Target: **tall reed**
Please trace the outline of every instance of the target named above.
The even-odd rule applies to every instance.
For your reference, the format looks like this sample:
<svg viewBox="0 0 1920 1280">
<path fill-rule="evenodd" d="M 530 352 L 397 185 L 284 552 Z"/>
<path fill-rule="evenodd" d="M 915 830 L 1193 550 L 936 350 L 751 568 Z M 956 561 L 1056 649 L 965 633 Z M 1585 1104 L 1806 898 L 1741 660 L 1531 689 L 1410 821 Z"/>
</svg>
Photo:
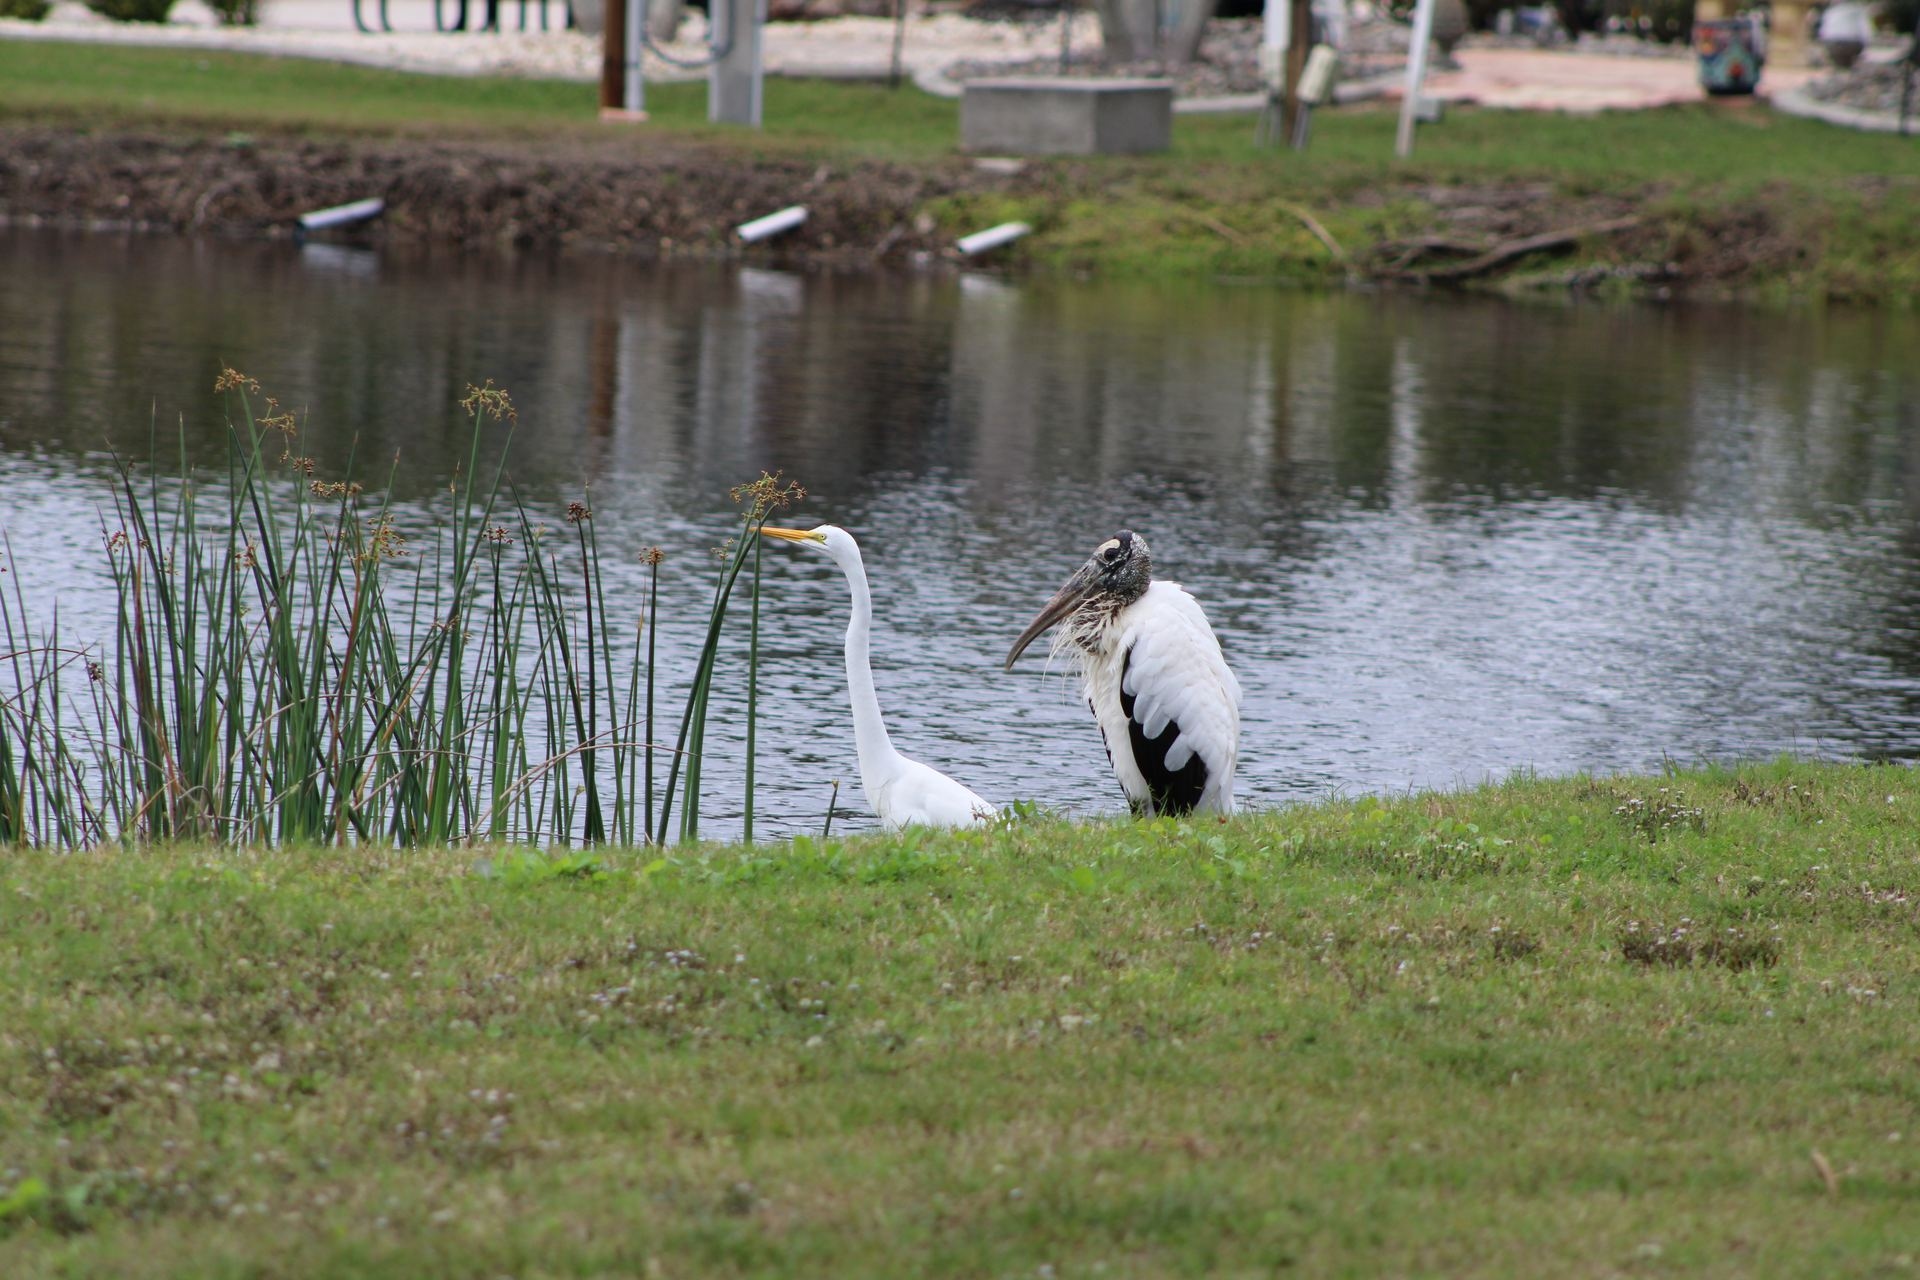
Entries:
<svg viewBox="0 0 1920 1280">
<path fill-rule="evenodd" d="M 695 678 L 687 695 L 664 786 L 656 789 L 655 729 L 660 549 L 646 549 L 647 596 L 630 625 L 613 622 L 592 508 L 573 501 L 555 525 L 505 480 L 505 448 L 518 417 L 508 393 L 487 383 L 463 399 L 473 434 L 449 493 L 422 519 L 364 491 L 351 464 L 334 480 L 301 451 L 298 423 L 251 379 L 228 369 L 215 389 L 230 396 L 225 484 L 205 489 L 180 455 L 176 479 L 121 468 L 100 534 L 116 600 L 110 640 L 85 646 L 66 641 L 57 609 L 46 629 L 34 628 L 9 544 L 0 549 L 13 591 L 0 590 L 0 843 L 71 846 L 177 840 L 294 844 L 385 843 L 403 846 L 461 841 L 664 842 L 683 770 L 682 838 L 699 838 L 701 752 L 728 598 L 765 517 L 802 494 L 771 475 L 734 490 L 742 531 L 723 556 Z M 750 761 L 757 685 L 758 569 L 748 659 Z M 751 836 L 753 800 L 750 762 L 744 802 Z"/>
<path fill-rule="evenodd" d="M 684 759 L 687 769 L 679 840 L 685 843 L 699 840 L 700 770 L 709 697 L 721 636 L 733 587 L 751 551 L 757 549 L 759 528 L 772 512 L 783 509 L 805 496 L 805 490 L 797 484 L 782 482 L 780 475 L 763 473 L 759 479 L 731 490 L 734 501 L 743 506 L 740 535 L 721 548 L 721 566 L 714 588 L 707 629 L 684 711 L 662 799 L 656 843 L 665 844 L 674 794 Z M 757 690 L 757 632 L 749 683 Z M 750 831 L 752 799 L 748 791 L 746 824 Z"/>
</svg>

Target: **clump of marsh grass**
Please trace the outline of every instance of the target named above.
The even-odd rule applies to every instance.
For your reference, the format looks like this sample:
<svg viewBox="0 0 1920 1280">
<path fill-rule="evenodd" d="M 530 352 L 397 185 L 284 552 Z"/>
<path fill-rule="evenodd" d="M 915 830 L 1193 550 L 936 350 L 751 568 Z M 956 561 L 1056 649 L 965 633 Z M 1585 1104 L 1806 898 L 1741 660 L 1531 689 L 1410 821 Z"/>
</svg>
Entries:
<svg viewBox="0 0 1920 1280">
<path fill-rule="evenodd" d="M 679 768 L 688 762 L 682 837 L 698 838 L 698 767 L 717 646 L 728 599 L 760 520 L 801 492 L 769 475 L 739 490 L 744 535 L 729 549 L 655 823 L 655 670 L 659 548 L 641 554 L 650 581 L 645 609 L 634 618 L 624 682 L 605 587 L 592 509 L 582 496 L 549 524 L 504 479 L 504 446 L 518 417 L 509 394 L 488 381 L 461 402 L 474 427 L 465 462 L 423 531 L 353 475 L 327 476 L 300 450 L 298 423 L 251 379 L 228 369 L 215 387 L 232 398 L 226 483 L 204 489 L 181 457 L 177 480 L 139 479 L 123 466 L 100 532 L 117 599 L 112 640 L 87 647 L 67 640 L 58 614 L 36 631 L 17 580 L 0 599 L 0 843 L 64 846 L 187 839 L 272 844 L 664 841 Z"/>
</svg>

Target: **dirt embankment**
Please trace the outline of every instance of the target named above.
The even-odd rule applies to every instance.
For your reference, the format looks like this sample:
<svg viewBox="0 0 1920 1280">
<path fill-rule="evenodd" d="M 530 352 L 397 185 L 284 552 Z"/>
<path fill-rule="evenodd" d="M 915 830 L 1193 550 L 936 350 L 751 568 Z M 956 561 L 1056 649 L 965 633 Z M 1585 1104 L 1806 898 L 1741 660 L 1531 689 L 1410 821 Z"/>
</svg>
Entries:
<svg viewBox="0 0 1920 1280">
<path fill-rule="evenodd" d="M 1772 289 L 1866 299 L 1906 294 L 1916 283 L 1883 268 L 1893 250 L 1911 251 L 1911 232 L 1893 219 L 1846 221 L 1845 209 L 1894 207 L 1912 195 L 1912 184 L 1860 179 L 1817 198 L 1797 187 L 1748 193 L 1736 201 L 1672 200 L 1660 189 L 1570 194 L 1533 181 L 1435 185 L 1411 181 L 1358 190 L 1310 211 L 1292 191 L 1247 185 L 1225 169 L 1101 166 L 1066 159 L 990 169 L 960 158 L 914 164 L 766 156 L 698 141 L 652 140 L 644 146 L 585 141 L 230 138 L 28 127 L 0 130 L 0 221 L 119 226 L 236 237 L 290 236 L 300 213 L 379 195 L 386 216 L 343 234 L 375 245 L 586 250 L 637 256 L 740 256 L 734 226 L 797 202 L 811 215 L 801 229 L 747 252 L 773 263 L 852 267 L 952 259 L 955 218 L 972 230 L 1008 215 L 1033 221 L 1039 233 L 1019 246 L 1027 260 L 1075 272 L 1180 270 L 1330 284 L 1353 279 L 1428 287 L 1535 286 L 1578 289 L 1606 284 L 1671 291 Z M 1425 211 L 1410 228 L 1407 208 Z"/>
<path fill-rule="evenodd" d="M 727 253 L 734 225 L 796 202 L 809 206 L 809 222 L 771 252 L 802 258 L 859 262 L 939 248 L 934 227 L 916 213 L 928 202 L 979 180 L 968 165 L 905 168 L 880 162 L 828 167 L 805 161 L 716 155 L 712 149 L 651 147 L 643 154 L 564 144 L 198 138 L 13 128 L 0 133 L 0 213 L 13 222 L 106 225 L 239 237 L 290 236 L 301 213 L 376 196 L 387 202 L 384 217 L 347 234 L 374 243 L 465 247 L 586 248 L 639 255 Z"/>
</svg>

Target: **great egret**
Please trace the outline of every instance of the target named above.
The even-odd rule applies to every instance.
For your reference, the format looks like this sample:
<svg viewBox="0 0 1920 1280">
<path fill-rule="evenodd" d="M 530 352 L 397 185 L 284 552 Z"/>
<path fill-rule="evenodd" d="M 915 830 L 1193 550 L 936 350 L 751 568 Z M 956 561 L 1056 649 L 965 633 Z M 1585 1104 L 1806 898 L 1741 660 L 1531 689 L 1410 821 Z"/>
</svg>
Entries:
<svg viewBox="0 0 1920 1280">
<path fill-rule="evenodd" d="M 1138 815 L 1232 812 L 1241 691 L 1199 603 L 1176 583 L 1152 580 L 1150 553 L 1143 537 L 1123 530 L 1102 544 L 1049 602 L 1014 643 L 1005 661 L 1007 670 L 1036 638 L 1056 623 L 1066 620 L 1054 643 L 1054 652 L 1068 652 L 1080 665 L 1085 694 L 1130 807 Z"/>
<path fill-rule="evenodd" d="M 990 821 L 996 810 L 975 792 L 929 766 L 906 757 L 894 748 L 882 719 L 870 665 L 869 644 L 872 610 L 867 578 L 858 544 L 851 534 L 838 526 L 826 525 L 807 530 L 762 526 L 762 535 L 821 549 L 841 568 L 851 591 L 852 611 L 845 641 L 845 660 L 862 786 L 869 807 L 890 831 L 908 826 L 955 827 L 980 825 Z"/>
</svg>

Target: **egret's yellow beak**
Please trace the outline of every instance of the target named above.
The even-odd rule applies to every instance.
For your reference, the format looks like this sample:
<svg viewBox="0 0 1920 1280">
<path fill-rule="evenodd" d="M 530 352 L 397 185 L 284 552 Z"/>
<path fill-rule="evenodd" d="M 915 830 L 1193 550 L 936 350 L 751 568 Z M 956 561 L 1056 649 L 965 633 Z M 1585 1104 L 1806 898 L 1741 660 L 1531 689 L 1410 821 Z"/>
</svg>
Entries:
<svg viewBox="0 0 1920 1280">
<path fill-rule="evenodd" d="M 824 536 L 815 531 L 766 526 L 761 526 L 758 531 L 762 535 L 788 541 L 809 541 L 825 543 Z"/>
</svg>

